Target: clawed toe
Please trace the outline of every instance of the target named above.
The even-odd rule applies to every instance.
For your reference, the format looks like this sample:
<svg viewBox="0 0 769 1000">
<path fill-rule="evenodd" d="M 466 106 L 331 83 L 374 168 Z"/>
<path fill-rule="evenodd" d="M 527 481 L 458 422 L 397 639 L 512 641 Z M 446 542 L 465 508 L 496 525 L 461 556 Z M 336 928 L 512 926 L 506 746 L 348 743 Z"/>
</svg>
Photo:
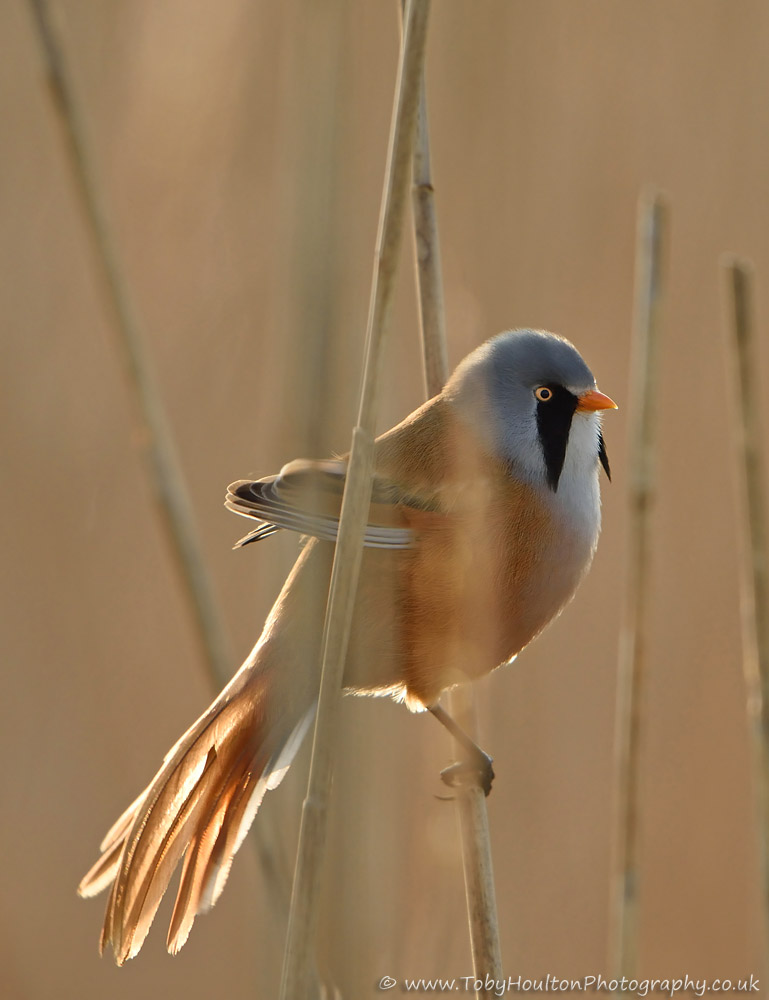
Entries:
<svg viewBox="0 0 769 1000">
<path fill-rule="evenodd" d="M 481 788 L 487 797 L 490 793 L 493 780 L 495 776 L 491 758 L 484 753 L 476 759 L 457 762 L 442 770 L 440 775 L 443 782 L 451 788 L 464 788 L 475 785 Z"/>
</svg>

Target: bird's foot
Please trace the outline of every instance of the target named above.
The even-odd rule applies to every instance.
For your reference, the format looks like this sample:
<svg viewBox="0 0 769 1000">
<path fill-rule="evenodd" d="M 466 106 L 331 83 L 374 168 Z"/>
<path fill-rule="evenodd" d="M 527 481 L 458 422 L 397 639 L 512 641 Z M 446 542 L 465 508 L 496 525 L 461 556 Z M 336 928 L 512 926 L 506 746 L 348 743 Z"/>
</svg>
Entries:
<svg viewBox="0 0 769 1000">
<path fill-rule="evenodd" d="M 478 748 L 478 752 L 468 759 L 457 762 L 442 770 L 440 774 L 442 781 L 451 788 L 457 788 L 461 789 L 476 786 L 482 789 L 485 796 L 489 795 L 494 777 L 493 762 L 492 758 Z"/>
</svg>

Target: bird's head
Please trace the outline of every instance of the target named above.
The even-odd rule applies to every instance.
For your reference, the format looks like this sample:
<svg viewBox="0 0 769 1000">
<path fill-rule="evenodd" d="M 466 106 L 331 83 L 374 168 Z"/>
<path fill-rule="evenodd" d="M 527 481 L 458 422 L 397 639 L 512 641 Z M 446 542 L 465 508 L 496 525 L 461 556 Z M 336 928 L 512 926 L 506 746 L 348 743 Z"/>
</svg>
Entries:
<svg viewBox="0 0 769 1000">
<path fill-rule="evenodd" d="M 617 407 L 609 397 L 598 391 L 595 378 L 575 347 L 562 337 L 544 331 L 518 330 L 503 333 L 482 344 L 458 366 L 446 388 L 446 396 L 464 421 L 474 429 L 491 455 L 509 463 L 520 477 L 532 483 L 557 491 L 565 467 L 574 475 L 594 474 L 599 460 L 609 475 L 609 466 L 601 435 L 600 416 L 602 410 Z"/>
</svg>

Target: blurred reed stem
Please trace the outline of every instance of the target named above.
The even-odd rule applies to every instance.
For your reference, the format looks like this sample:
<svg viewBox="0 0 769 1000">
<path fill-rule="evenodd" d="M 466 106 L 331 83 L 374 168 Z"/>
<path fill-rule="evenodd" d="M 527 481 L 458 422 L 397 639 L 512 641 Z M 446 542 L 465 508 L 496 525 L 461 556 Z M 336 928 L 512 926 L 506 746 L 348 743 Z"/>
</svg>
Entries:
<svg viewBox="0 0 769 1000">
<path fill-rule="evenodd" d="M 47 0 L 29 0 L 52 95 L 61 122 L 66 148 L 87 227 L 104 299 L 111 313 L 131 397 L 142 426 L 143 457 L 170 550 L 192 611 L 194 624 L 214 688 L 217 692 L 232 674 L 232 658 L 206 566 L 192 508 L 170 428 L 145 345 L 146 335 L 121 261 L 98 174 L 85 108 L 79 97 L 66 54 L 62 32 Z"/>
<path fill-rule="evenodd" d="M 652 507 L 655 493 L 654 456 L 659 347 L 669 226 L 667 204 L 660 194 L 651 191 L 640 198 L 637 229 L 635 310 L 631 367 L 628 560 L 624 615 L 619 648 L 616 736 L 617 771 L 615 840 L 611 926 L 614 936 L 613 968 L 616 975 L 635 976 L 638 964 L 640 782 L 646 666 L 645 640 L 648 627 L 649 568 Z"/>
<path fill-rule="evenodd" d="M 764 923 L 763 950 L 764 972 L 769 968 L 769 552 L 767 548 L 766 512 L 762 442 L 765 436 L 761 427 L 759 400 L 757 338 L 753 301 L 753 271 L 748 263 L 727 257 L 723 262 L 727 287 L 728 354 L 734 398 L 734 440 L 738 470 L 741 585 L 742 659 L 754 770 L 753 781 L 759 830 L 759 859 Z"/>
<path fill-rule="evenodd" d="M 388 330 L 406 204 L 420 81 L 423 67 L 430 0 L 409 0 L 405 20 L 404 40 L 400 56 L 383 197 L 380 214 L 367 330 L 365 364 L 357 425 L 354 430 L 332 572 L 322 647 L 322 671 L 307 793 L 303 806 L 280 994 L 282 1000 L 301 1000 L 308 996 L 319 901 L 338 710 L 344 666 L 362 554 L 362 541 L 370 504 L 375 426 L 380 385 L 383 348 Z"/>
<path fill-rule="evenodd" d="M 110 310 L 132 403 L 141 424 L 142 455 L 170 552 L 187 597 L 211 688 L 216 693 L 227 683 L 233 671 L 233 660 L 204 558 L 188 490 L 162 400 L 145 346 L 146 336 L 119 253 L 99 177 L 86 112 L 69 65 L 63 33 L 48 0 L 29 0 L 46 68 L 51 94 L 61 122 L 65 143 L 90 240 L 104 299 Z M 266 888 L 276 909 L 286 911 L 289 885 L 269 845 L 277 838 L 264 819 L 258 826 L 253 841 Z"/>
<path fill-rule="evenodd" d="M 307 5 L 293 28 L 287 84 L 282 91 L 279 118 L 282 133 L 275 146 L 289 150 L 284 156 L 289 167 L 281 170 L 283 188 L 281 215 L 290 220 L 290 265 L 281 272 L 286 278 L 276 297 L 284 304 L 285 339 L 269 345 L 281 352 L 269 359 L 270 371 L 285 363 L 284 398 L 292 403 L 283 407 L 271 433 L 280 435 L 280 446 L 289 448 L 288 454 L 316 456 L 326 453 L 327 418 L 338 392 L 330 379 L 336 352 L 335 338 L 340 327 L 334 290 L 341 219 L 339 205 L 341 118 L 345 97 L 345 75 L 349 70 L 344 49 L 343 6 L 335 0 Z M 288 917 L 295 855 L 285 833 L 299 818 L 304 790 L 303 782 L 288 783 L 282 801 L 280 816 L 262 836 L 264 853 L 270 857 L 279 875 L 282 889 L 279 900 L 274 899 L 270 914 L 284 927 Z M 310 600 L 325 603 L 327 595 L 321 579 L 316 581 L 323 593 L 313 593 Z"/>
<path fill-rule="evenodd" d="M 449 375 L 446 340 L 445 313 L 436 209 L 432 179 L 425 81 L 422 75 L 412 173 L 412 206 L 416 265 L 420 312 L 420 326 L 426 395 L 428 399 L 440 393 Z M 477 783 L 457 790 L 456 799 L 459 824 L 474 977 L 485 982 L 487 975 L 498 981 L 503 977 L 490 838 L 485 793 Z M 475 738 L 475 694 L 469 685 L 448 692 L 449 713 Z M 459 756 L 466 753 L 452 741 Z M 482 990 L 477 996 L 491 995 Z"/>
</svg>

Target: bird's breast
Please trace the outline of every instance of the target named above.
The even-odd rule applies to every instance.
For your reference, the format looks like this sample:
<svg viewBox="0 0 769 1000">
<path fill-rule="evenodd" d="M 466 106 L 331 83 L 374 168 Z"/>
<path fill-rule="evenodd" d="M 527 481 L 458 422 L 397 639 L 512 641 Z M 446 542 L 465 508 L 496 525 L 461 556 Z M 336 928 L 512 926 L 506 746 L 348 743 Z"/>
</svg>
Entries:
<svg viewBox="0 0 769 1000">
<path fill-rule="evenodd" d="M 559 510 L 534 489 L 511 480 L 484 484 L 463 508 L 449 515 L 414 513 L 410 521 L 419 543 L 402 563 L 401 598 L 404 667 L 409 689 L 428 703 L 450 684 L 485 674 L 518 653 L 555 617 L 570 599 L 590 561 L 597 532 L 560 515 Z"/>
</svg>

